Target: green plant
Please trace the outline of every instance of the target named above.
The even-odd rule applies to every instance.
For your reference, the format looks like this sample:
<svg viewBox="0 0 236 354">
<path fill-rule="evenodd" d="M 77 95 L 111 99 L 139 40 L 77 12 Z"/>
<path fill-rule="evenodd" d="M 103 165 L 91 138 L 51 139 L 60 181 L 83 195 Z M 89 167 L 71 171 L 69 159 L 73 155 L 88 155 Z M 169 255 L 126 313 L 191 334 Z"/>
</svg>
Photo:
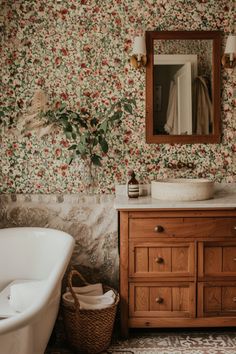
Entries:
<svg viewBox="0 0 236 354">
<path fill-rule="evenodd" d="M 55 123 L 61 126 L 67 138 L 73 142 L 68 149 L 73 152 L 69 162 L 70 163 L 77 157 L 81 158 L 84 160 L 88 160 L 90 165 L 102 166 L 102 155 L 107 153 L 109 149 L 108 140 L 108 135 L 114 127 L 120 124 L 124 113 L 126 112 L 132 115 L 133 111 L 133 106 L 136 106 L 134 99 L 123 98 L 118 103 L 114 103 L 108 110 L 101 112 L 96 111 L 92 113 L 88 111 L 84 111 L 75 112 L 66 108 L 66 105 L 62 105 L 58 110 L 49 110 L 45 113 L 43 113 L 43 117 L 47 119 L 47 123 Z"/>
</svg>

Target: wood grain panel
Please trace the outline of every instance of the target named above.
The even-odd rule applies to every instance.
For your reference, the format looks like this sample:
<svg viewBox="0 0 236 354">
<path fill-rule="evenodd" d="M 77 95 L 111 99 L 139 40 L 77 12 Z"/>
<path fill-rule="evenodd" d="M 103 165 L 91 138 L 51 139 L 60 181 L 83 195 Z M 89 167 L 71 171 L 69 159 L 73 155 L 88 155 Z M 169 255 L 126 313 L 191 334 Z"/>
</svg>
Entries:
<svg viewBox="0 0 236 354">
<path fill-rule="evenodd" d="M 223 316 L 221 317 L 228 316 L 232 316 L 232 314 L 236 315 L 236 283 L 227 281 L 218 281 L 214 282 L 198 283 L 198 316 L 200 317 Z"/>
<path fill-rule="evenodd" d="M 221 273 L 222 271 L 222 247 L 217 246 L 217 247 L 205 245 L 204 250 L 204 272 L 205 274 L 214 273 Z"/>
<path fill-rule="evenodd" d="M 147 218 L 143 219 L 130 219 L 129 223 L 130 231 L 130 237 L 133 238 L 138 238 L 149 237 L 162 238 L 173 237 L 180 233 L 182 228 L 183 223 L 183 219 L 182 218 L 176 219 L 177 218 L 169 219 L 164 218 L 152 219 Z M 159 232 L 155 231 L 156 226 L 161 226 L 162 230 Z"/>
<path fill-rule="evenodd" d="M 205 287 L 204 290 L 204 311 L 205 313 L 212 312 L 220 312 L 221 310 L 221 287 L 217 286 L 213 286 L 209 287 Z"/>
<path fill-rule="evenodd" d="M 149 271 L 148 262 L 148 248 L 146 247 L 137 247 L 135 248 L 134 257 L 134 272 L 136 273 L 143 272 L 147 272 Z"/>
<path fill-rule="evenodd" d="M 189 289 L 186 287 L 174 287 L 176 288 L 172 288 L 172 310 L 175 311 L 188 311 L 190 307 L 190 301 L 194 302 L 193 301 L 193 300 L 189 295 Z"/>
<path fill-rule="evenodd" d="M 191 208 L 193 209 L 187 208 L 183 208 L 179 209 L 175 208 L 166 209 L 166 208 L 162 209 L 158 208 L 158 209 L 143 209 L 138 208 L 137 210 L 129 210 L 129 218 L 132 219 L 143 218 L 141 219 L 152 218 L 180 218 L 198 218 L 202 219 L 217 218 L 225 218 L 229 219 L 231 218 L 235 226 L 236 218 L 236 207 L 230 208 L 217 209 L 211 208 L 205 209 Z"/>
<path fill-rule="evenodd" d="M 236 245 L 234 246 L 230 245 L 232 246 L 228 247 L 227 246 L 223 247 L 223 262 L 222 271 L 225 272 L 232 272 L 236 274 Z"/>
<path fill-rule="evenodd" d="M 190 217 L 188 218 L 131 218 L 129 222 L 130 232 L 130 237 L 134 238 L 153 237 L 157 238 L 178 237 L 196 237 L 194 238 L 203 237 L 231 237 L 236 236 L 236 220 L 233 218 L 192 218 Z M 155 231 L 157 226 L 161 226 L 160 231 Z"/>
<path fill-rule="evenodd" d="M 172 250 L 172 272 L 176 273 L 183 272 L 188 272 L 189 270 L 189 248 L 187 247 L 180 246 L 176 245 L 176 247 L 173 247 Z"/>
<path fill-rule="evenodd" d="M 128 315 L 129 311 L 128 307 L 129 297 L 128 271 L 129 264 L 128 260 L 129 258 L 129 254 L 128 239 L 129 235 L 128 230 L 129 232 L 128 225 L 128 213 L 124 212 L 120 212 L 119 215 L 120 240 L 120 307 L 121 337 L 128 337 Z"/>
<path fill-rule="evenodd" d="M 198 249 L 198 263 L 199 277 L 206 280 L 206 279 L 220 277 L 236 277 L 236 241 L 206 241 L 202 242 L 199 242 Z"/>
<path fill-rule="evenodd" d="M 192 318 L 186 317 L 164 317 L 166 318 L 160 317 L 144 317 L 146 318 L 138 317 L 131 317 L 129 320 L 129 327 L 134 328 L 201 328 L 206 327 L 204 328 L 211 327 L 236 327 L 236 319 L 235 315 L 229 316 L 224 316 L 226 317 L 221 316 L 217 316 L 211 317 Z"/>
<path fill-rule="evenodd" d="M 227 311 L 231 312 L 232 311 L 236 312 L 236 283 L 235 286 L 223 286 L 222 289 L 222 311 Z"/>
<path fill-rule="evenodd" d="M 145 286 L 136 286 L 134 292 L 134 310 L 137 311 L 149 311 L 149 288 Z"/>
</svg>

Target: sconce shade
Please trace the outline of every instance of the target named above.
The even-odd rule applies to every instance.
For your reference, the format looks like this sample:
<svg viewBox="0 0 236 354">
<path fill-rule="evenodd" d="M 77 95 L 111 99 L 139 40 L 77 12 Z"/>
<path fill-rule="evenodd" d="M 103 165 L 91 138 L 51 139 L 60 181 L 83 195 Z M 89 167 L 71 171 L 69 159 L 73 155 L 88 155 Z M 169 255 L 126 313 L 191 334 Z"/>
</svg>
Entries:
<svg viewBox="0 0 236 354">
<path fill-rule="evenodd" d="M 229 35 L 226 42 L 225 53 L 228 54 L 232 53 L 236 53 L 236 35 L 231 35 L 233 34 Z"/>
<path fill-rule="evenodd" d="M 143 36 L 137 36 L 134 38 L 133 45 L 133 49 L 132 54 L 136 55 L 140 54 L 141 55 L 146 55 L 146 50 L 145 37 Z"/>
<path fill-rule="evenodd" d="M 130 59 L 130 64 L 136 69 L 138 69 L 145 66 L 147 62 L 146 52 L 146 48 L 145 37 L 143 36 L 138 36 L 134 37 L 132 53 L 132 55 Z"/>
<path fill-rule="evenodd" d="M 224 68 L 227 69 L 233 69 L 236 65 L 236 35 L 234 34 L 230 34 L 227 39 L 226 44 L 225 51 L 221 61 Z"/>
</svg>

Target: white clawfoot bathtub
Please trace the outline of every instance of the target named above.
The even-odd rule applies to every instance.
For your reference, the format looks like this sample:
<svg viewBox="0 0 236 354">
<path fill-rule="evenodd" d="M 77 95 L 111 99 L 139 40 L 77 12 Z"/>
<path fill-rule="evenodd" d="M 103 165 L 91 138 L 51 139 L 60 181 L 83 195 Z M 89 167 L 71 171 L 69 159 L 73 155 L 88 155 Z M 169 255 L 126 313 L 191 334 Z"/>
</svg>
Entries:
<svg viewBox="0 0 236 354">
<path fill-rule="evenodd" d="M 45 285 L 42 293 L 31 305 L 22 312 L 8 318 L 0 319 L 0 354 L 42 354 L 44 353 L 54 325 L 57 315 L 59 306 L 61 291 L 61 282 L 74 248 L 74 239 L 68 234 L 58 230 L 43 228 L 25 227 L 0 229 L 0 292 L 11 282 L 17 280 L 43 280 Z"/>
</svg>

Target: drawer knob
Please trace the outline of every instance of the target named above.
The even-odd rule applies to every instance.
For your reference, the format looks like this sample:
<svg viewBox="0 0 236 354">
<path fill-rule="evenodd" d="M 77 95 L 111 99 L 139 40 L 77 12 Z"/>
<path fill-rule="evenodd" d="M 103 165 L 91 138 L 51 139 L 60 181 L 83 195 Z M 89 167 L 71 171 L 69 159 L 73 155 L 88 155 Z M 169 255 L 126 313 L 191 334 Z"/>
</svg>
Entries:
<svg viewBox="0 0 236 354">
<path fill-rule="evenodd" d="M 158 256 L 158 257 L 155 258 L 155 262 L 159 264 L 163 263 L 164 261 L 164 259 L 163 258 Z"/>
<path fill-rule="evenodd" d="M 236 230 L 236 226 L 234 226 L 233 229 Z"/>
<path fill-rule="evenodd" d="M 164 299 L 160 297 L 157 297 L 155 301 L 157 301 L 155 302 L 159 304 L 163 303 Z"/>
<path fill-rule="evenodd" d="M 164 231 L 164 230 L 163 226 L 159 225 L 157 225 L 154 229 L 154 231 L 160 233 Z"/>
<path fill-rule="evenodd" d="M 232 261 L 236 261 L 236 257 L 232 259 L 234 260 Z"/>
<path fill-rule="evenodd" d="M 233 297 L 233 302 L 236 302 L 236 297 Z"/>
</svg>

